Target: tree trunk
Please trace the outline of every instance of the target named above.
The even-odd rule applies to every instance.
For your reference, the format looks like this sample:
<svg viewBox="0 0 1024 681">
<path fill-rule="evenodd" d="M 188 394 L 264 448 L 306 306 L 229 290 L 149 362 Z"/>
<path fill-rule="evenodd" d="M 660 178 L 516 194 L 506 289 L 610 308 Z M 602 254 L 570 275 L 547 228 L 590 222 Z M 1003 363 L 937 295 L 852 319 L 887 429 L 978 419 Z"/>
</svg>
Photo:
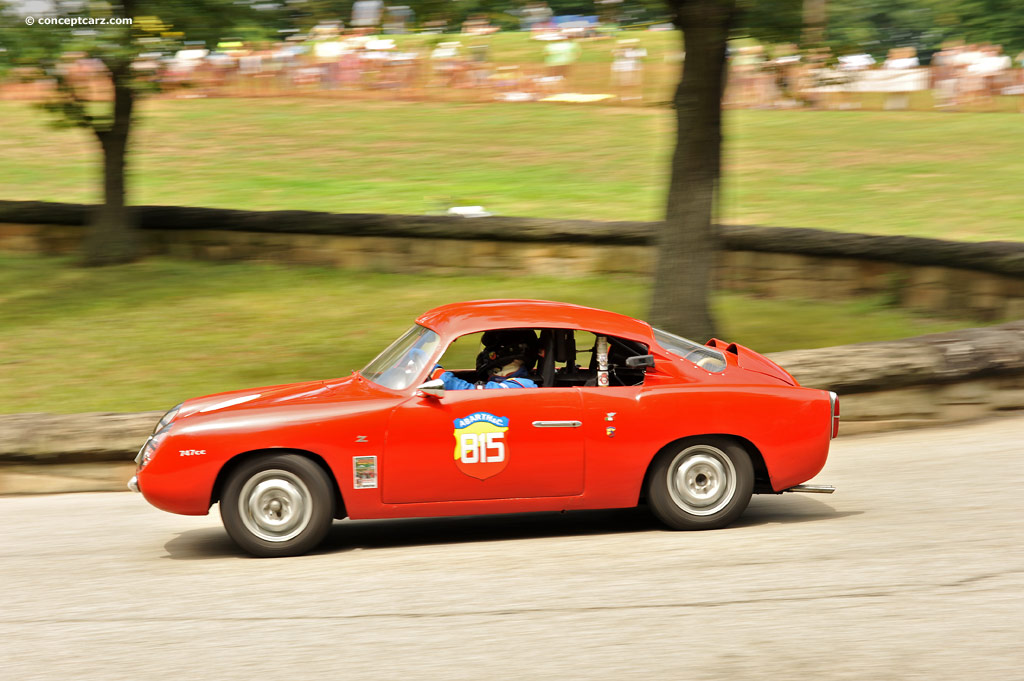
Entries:
<svg viewBox="0 0 1024 681">
<path fill-rule="evenodd" d="M 717 247 L 712 226 L 712 217 L 721 166 L 721 102 L 725 86 L 727 41 L 735 11 L 736 0 L 668 0 L 675 13 L 675 25 L 682 30 L 686 55 L 682 76 L 674 97 L 677 122 L 677 140 L 672 162 L 665 220 L 656 237 L 657 257 L 651 314 L 652 323 L 668 331 L 687 336 L 702 342 L 715 335 L 715 327 L 709 303 Z"/>
<path fill-rule="evenodd" d="M 138 256 L 139 238 L 126 207 L 125 194 L 126 155 L 134 100 L 134 94 L 128 84 L 130 74 L 114 72 L 112 76 L 114 84 L 114 116 L 108 129 L 95 131 L 103 152 L 104 203 L 95 212 L 85 244 L 84 264 L 88 266 L 100 266 L 130 262 Z"/>
<path fill-rule="evenodd" d="M 827 21 L 827 0 L 803 0 L 803 19 L 804 25 L 801 39 L 804 47 L 812 46 L 819 47 L 823 45 L 825 40 L 825 32 Z"/>
</svg>

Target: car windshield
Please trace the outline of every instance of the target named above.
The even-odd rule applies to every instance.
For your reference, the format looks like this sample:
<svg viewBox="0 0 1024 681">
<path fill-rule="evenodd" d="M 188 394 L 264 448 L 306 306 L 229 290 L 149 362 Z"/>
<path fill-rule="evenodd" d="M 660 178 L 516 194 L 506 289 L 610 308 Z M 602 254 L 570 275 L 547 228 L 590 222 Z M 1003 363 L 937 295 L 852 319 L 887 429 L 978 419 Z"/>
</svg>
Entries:
<svg viewBox="0 0 1024 681">
<path fill-rule="evenodd" d="M 403 390 L 409 387 L 420 374 L 439 344 L 440 338 L 436 333 L 422 326 L 414 325 L 373 360 L 360 372 L 363 377 L 382 386 L 396 390 Z"/>
<path fill-rule="evenodd" d="M 716 373 L 723 371 L 727 365 L 724 355 L 718 351 L 703 345 L 698 344 L 685 338 L 657 329 L 653 329 L 654 336 L 661 347 L 675 355 L 693 363 L 709 372 Z"/>
</svg>

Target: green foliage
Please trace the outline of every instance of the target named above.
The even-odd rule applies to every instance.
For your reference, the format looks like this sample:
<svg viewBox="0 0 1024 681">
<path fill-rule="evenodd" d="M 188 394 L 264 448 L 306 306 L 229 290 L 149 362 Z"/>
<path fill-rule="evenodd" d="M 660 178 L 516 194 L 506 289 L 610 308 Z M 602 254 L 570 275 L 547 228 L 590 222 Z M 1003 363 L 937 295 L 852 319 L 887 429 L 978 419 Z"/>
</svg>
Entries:
<svg viewBox="0 0 1024 681">
<path fill-rule="evenodd" d="M 20 66 L 31 78 L 43 73 L 55 80 L 58 95 L 42 107 L 52 114 L 56 125 L 84 127 L 100 132 L 111 129 L 115 112 L 87 104 L 68 73 L 75 60 L 84 56 L 101 62 L 116 87 L 127 87 L 140 95 L 160 87 L 152 71 L 139 66 L 171 55 L 186 43 L 215 43 L 227 29 L 258 19 L 259 15 L 250 5 L 229 0 L 123 0 L 119 2 L 92 1 L 80 3 L 57 3 L 43 16 L 70 19 L 91 19 L 132 18 L 132 25 L 50 25 L 37 22 L 28 26 L 12 2 L 3 3 L 0 27 L 0 67 L 9 70 Z"/>
<path fill-rule="evenodd" d="M 1024 49 L 1024 4 L 1018 0 L 923 0 L 930 6 L 936 27 L 944 38 L 955 38 L 973 42 L 987 42 L 1002 45 L 1007 52 L 1014 54 Z"/>
<path fill-rule="evenodd" d="M 952 39 L 999 44 L 1013 54 L 1024 48 L 1024 3 L 1017 0 L 827 0 L 826 44 L 837 54 L 867 52 L 883 58 L 891 47 L 913 46 L 926 58 L 945 41 Z M 804 0 L 740 0 L 742 9 L 737 25 L 740 34 L 751 36 L 765 42 L 799 42 L 804 28 Z"/>
<path fill-rule="evenodd" d="M 739 12 L 736 23 L 736 32 L 738 36 L 749 36 L 766 43 L 787 43 L 799 41 L 803 25 L 803 0 L 738 0 Z"/>
<path fill-rule="evenodd" d="M 937 31 L 935 18 L 927 0 L 843 0 L 829 4 L 828 43 L 837 54 L 857 52 L 870 52 L 877 58 L 884 58 L 890 48 L 914 46 L 925 58 L 937 48 L 942 39 L 941 33 Z"/>
</svg>

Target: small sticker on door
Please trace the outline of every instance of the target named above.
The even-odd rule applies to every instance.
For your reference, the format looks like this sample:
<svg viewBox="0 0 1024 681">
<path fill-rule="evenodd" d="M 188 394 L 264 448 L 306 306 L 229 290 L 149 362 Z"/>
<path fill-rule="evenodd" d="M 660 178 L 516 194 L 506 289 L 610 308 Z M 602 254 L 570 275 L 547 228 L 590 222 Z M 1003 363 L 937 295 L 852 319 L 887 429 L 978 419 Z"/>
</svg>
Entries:
<svg viewBox="0 0 1024 681">
<path fill-rule="evenodd" d="M 377 476 L 377 456 L 359 456 L 353 457 L 354 485 L 354 489 L 370 489 L 378 487 Z"/>
</svg>

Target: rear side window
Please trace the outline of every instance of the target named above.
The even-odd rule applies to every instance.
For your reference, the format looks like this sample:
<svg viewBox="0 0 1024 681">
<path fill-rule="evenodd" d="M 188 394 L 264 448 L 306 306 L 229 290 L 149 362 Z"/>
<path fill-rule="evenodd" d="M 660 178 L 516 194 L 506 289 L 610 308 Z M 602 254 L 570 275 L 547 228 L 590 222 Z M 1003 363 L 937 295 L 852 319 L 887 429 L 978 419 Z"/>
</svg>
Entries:
<svg viewBox="0 0 1024 681">
<path fill-rule="evenodd" d="M 631 367 L 626 364 L 627 358 L 649 354 L 647 345 L 636 341 L 584 331 L 574 331 L 575 356 L 582 370 L 586 370 L 588 381 L 583 384 L 584 387 L 601 387 L 598 374 L 599 362 L 597 351 L 598 339 L 604 338 L 607 345 L 608 386 L 636 386 L 643 385 L 646 371 L 643 367 Z"/>
<path fill-rule="evenodd" d="M 724 371 L 727 365 L 724 354 L 719 351 L 668 332 L 657 329 L 653 329 L 654 336 L 660 346 L 671 353 L 698 366 L 708 372 L 717 373 Z"/>
</svg>

